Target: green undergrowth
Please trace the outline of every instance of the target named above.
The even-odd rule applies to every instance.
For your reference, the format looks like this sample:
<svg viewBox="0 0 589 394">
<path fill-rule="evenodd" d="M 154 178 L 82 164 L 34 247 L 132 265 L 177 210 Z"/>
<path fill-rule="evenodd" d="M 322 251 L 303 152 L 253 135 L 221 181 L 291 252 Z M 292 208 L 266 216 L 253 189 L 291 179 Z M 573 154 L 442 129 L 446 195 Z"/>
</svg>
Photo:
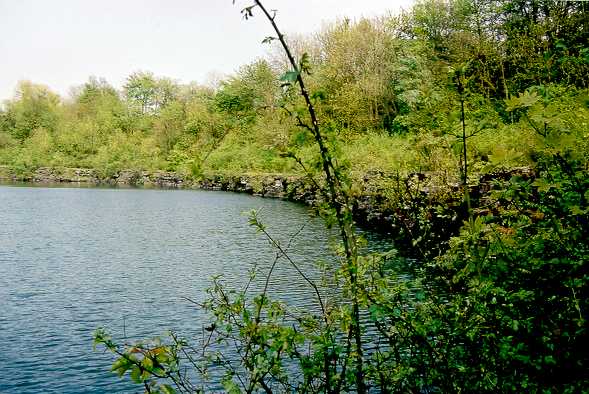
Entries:
<svg viewBox="0 0 589 394">
<path fill-rule="evenodd" d="M 309 144 L 276 146 L 265 142 L 257 133 L 244 138 L 244 134 L 260 132 L 257 126 L 244 131 L 230 132 L 213 148 L 200 146 L 196 139 L 185 139 L 178 142 L 171 151 L 165 152 L 158 146 L 154 137 L 147 132 L 114 132 L 107 136 L 101 144 L 80 152 L 75 149 L 87 142 L 82 135 L 73 142 L 65 139 L 59 132 L 50 132 L 44 129 L 36 129 L 22 144 L 6 138 L 0 150 L 0 163 L 20 172 L 31 171 L 39 167 L 72 167 L 93 168 L 107 174 L 130 169 L 152 171 L 156 170 L 175 171 L 187 174 L 229 174 L 233 175 L 257 173 L 281 175 L 300 175 L 302 171 L 296 162 L 285 154 L 289 149 L 305 162 L 313 163 L 316 153 L 315 147 Z M 359 134 L 334 136 L 337 142 L 338 160 L 348 164 L 350 173 L 360 177 L 375 170 L 390 173 L 410 174 L 418 172 L 429 173 L 446 173 L 450 178 L 457 177 L 460 159 L 457 139 L 454 135 L 444 134 L 437 129 L 414 134 L 390 134 L 376 131 Z M 506 124 L 501 122 L 474 138 L 469 147 L 469 158 L 473 174 L 486 174 L 500 169 L 534 165 L 534 156 L 546 149 L 546 144 L 525 120 L 521 119 L 517 123 Z M 587 151 L 587 127 L 589 116 L 583 101 L 584 97 L 580 94 L 576 101 L 568 101 L 568 111 L 559 115 L 567 117 L 566 132 L 558 135 L 550 144 L 585 156 Z M 280 129 L 267 129 L 264 133 L 282 133 Z M 267 127 L 283 127 L 279 124 Z"/>
</svg>

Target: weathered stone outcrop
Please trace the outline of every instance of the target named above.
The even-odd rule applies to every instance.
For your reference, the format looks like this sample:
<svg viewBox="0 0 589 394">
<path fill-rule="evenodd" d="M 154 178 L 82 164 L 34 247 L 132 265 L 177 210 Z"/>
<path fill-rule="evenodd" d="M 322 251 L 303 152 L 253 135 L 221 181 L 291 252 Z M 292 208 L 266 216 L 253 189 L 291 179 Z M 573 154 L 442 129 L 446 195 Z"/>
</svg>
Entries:
<svg viewBox="0 0 589 394">
<path fill-rule="evenodd" d="M 188 181 L 182 176 L 174 172 L 157 171 L 153 172 L 129 170 L 124 170 L 115 174 L 111 177 L 106 179 L 106 183 L 108 183 L 119 186 L 137 186 L 163 188 L 183 188 L 193 186 L 192 182 Z"/>
<path fill-rule="evenodd" d="M 281 198 L 293 201 L 302 202 L 311 205 L 316 199 L 316 194 L 315 189 L 307 184 L 304 177 L 272 175 L 250 175 L 246 176 L 219 176 L 205 177 L 196 184 L 199 189 L 229 191 L 247 193 L 272 198 Z"/>
<path fill-rule="evenodd" d="M 100 183 L 100 178 L 95 170 L 82 168 L 53 168 L 43 167 L 39 168 L 33 172 L 23 173 L 18 173 L 5 166 L 0 166 L 0 181 L 7 182 L 29 182 L 46 184 L 63 183 L 81 183 L 96 184 Z"/>
<path fill-rule="evenodd" d="M 9 182 L 30 182 L 42 184 L 52 184 L 63 183 L 97 185 L 128 186 L 161 187 L 162 188 L 180 188 L 193 186 L 195 182 L 187 182 L 185 178 L 179 174 L 173 172 L 157 171 L 153 172 L 132 170 L 125 170 L 109 175 L 103 175 L 98 170 L 83 168 L 55 168 L 41 167 L 30 173 L 17 173 L 6 167 L 0 167 L 0 181 Z"/>
</svg>

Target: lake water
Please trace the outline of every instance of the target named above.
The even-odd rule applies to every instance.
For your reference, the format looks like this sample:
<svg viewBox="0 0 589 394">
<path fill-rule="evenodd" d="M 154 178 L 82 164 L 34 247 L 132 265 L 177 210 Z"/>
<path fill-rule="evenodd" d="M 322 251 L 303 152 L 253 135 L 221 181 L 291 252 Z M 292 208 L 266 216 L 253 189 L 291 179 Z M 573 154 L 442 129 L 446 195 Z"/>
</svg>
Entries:
<svg viewBox="0 0 589 394">
<path fill-rule="evenodd" d="M 141 387 L 119 379 L 109 371 L 112 360 L 111 355 L 92 350 L 92 334 L 97 327 L 107 327 L 115 337 L 144 338 L 160 335 L 167 330 L 175 330 L 186 336 L 197 335 L 206 320 L 184 297 L 202 301 L 213 276 L 222 274 L 228 284 L 241 284 L 247 280 L 249 270 L 256 264 L 263 272 L 272 264 L 274 253 L 267 241 L 250 226 L 243 212 L 261 208 L 261 217 L 271 233 L 285 244 L 300 228 L 304 227 L 291 246 L 291 256 L 313 277 L 318 277 L 314 261 L 329 258 L 328 236 L 322 222 L 311 217 L 307 208 L 293 203 L 224 192 L 126 189 L 19 187 L 0 186 L 0 393 L 141 393 Z M 307 286 L 286 262 L 281 262 L 275 271 L 271 285 L 271 294 L 297 306 L 316 308 Z"/>
</svg>

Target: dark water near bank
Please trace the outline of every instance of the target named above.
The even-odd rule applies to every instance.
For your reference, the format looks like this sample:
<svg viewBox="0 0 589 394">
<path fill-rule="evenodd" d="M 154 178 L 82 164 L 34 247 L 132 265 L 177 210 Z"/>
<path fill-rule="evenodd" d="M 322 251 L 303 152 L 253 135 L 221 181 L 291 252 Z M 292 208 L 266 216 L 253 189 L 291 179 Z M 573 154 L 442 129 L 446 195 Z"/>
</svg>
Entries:
<svg viewBox="0 0 589 394">
<path fill-rule="evenodd" d="M 92 333 L 99 326 L 108 327 L 115 337 L 140 338 L 151 337 L 172 329 L 188 336 L 197 334 L 205 322 L 203 315 L 183 297 L 202 301 L 212 276 L 222 274 L 228 284 L 242 284 L 247 280 L 249 271 L 256 263 L 263 271 L 272 264 L 273 252 L 267 241 L 250 226 L 242 212 L 262 208 L 261 216 L 271 233 L 286 244 L 291 234 L 305 226 L 291 246 L 291 255 L 313 277 L 319 277 L 313 261 L 329 258 L 327 234 L 321 221 L 311 218 L 306 207 L 282 201 L 221 192 L 118 189 L 41 188 L 0 186 L 0 393 L 140 393 L 142 388 L 119 379 L 109 371 L 111 356 L 92 349 Z M 308 286 L 283 261 L 275 271 L 272 283 L 272 294 L 296 306 L 315 308 Z"/>
</svg>

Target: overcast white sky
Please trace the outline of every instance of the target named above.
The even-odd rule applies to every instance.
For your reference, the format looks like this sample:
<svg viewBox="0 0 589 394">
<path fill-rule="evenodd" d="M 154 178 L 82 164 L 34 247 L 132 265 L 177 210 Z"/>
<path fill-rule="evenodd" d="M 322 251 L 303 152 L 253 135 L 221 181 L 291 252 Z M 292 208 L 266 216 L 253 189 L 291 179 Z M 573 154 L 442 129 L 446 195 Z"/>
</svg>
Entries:
<svg viewBox="0 0 589 394">
<path fill-rule="evenodd" d="M 248 4 L 248 0 L 238 0 L 234 6 L 230 0 L 0 0 L 0 101 L 12 97 L 17 82 L 24 79 L 47 85 L 59 94 L 67 94 L 72 86 L 82 84 L 92 75 L 105 78 L 118 89 L 128 75 L 137 70 L 150 71 L 159 76 L 167 76 L 182 82 L 196 81 L 203 83 L 211 73 L 223 74 L 232 73 L 241 66 L 264 54 L 267 49 L 260 41 L 271 33 L 267 22 L 259 15 L 247 22 L 242 19 L 239 10 Z M 265 4 L 269 9 L 279 9 L 278 22 L 285 33 L 303 33 L 317 31 L 324 23 L 343 17 L 374 16 L 409 8 L 412 0 L 266 0 Z"/>
</svg>

